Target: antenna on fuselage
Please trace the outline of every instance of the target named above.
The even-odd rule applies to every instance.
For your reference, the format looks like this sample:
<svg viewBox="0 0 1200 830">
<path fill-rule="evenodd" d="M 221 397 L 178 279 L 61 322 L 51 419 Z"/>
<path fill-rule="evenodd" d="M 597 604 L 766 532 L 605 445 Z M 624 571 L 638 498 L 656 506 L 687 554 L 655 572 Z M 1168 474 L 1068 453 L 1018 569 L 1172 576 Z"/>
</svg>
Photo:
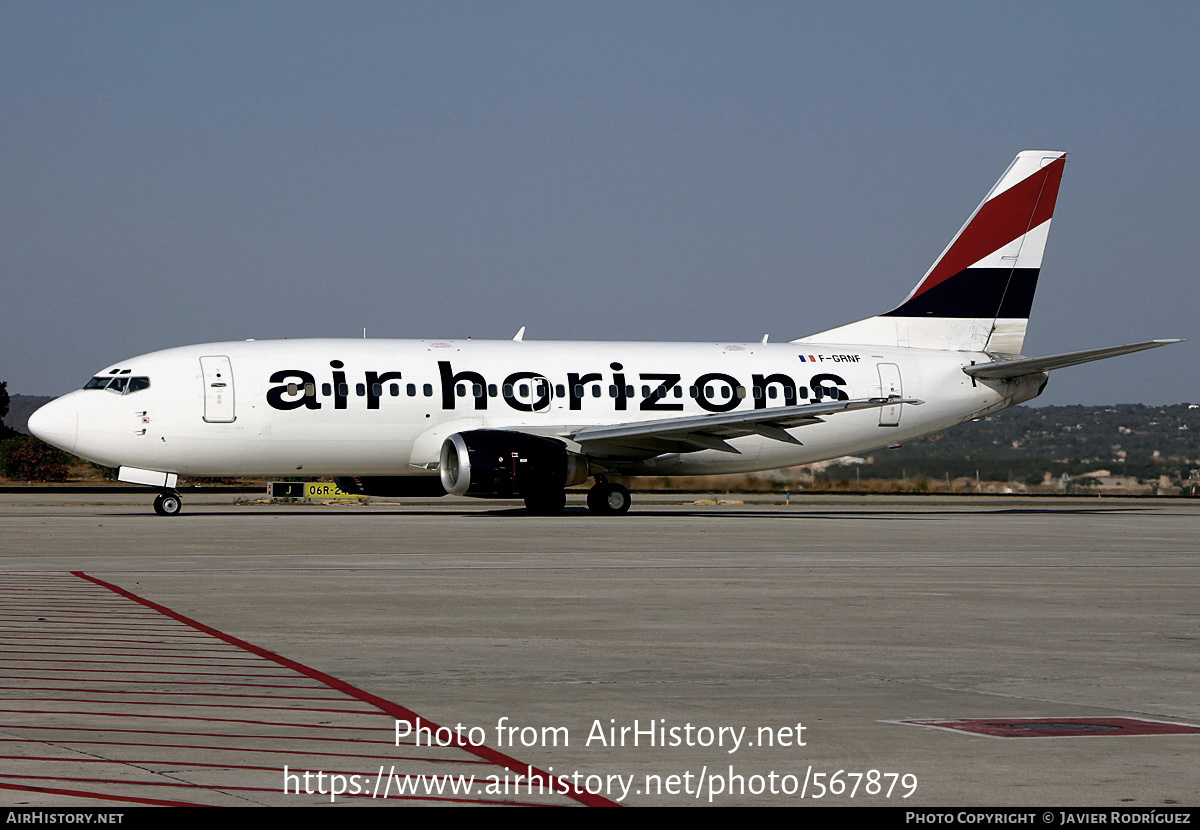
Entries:
<svg viewBox="0 0 1200 830">
<path fill-rule="evenodd" d="M 526 326 L 521 326 L 513 338 L 513 340 L 518 342 L 523 341 L 524 335 L 526 330 Z"/>
</svg>

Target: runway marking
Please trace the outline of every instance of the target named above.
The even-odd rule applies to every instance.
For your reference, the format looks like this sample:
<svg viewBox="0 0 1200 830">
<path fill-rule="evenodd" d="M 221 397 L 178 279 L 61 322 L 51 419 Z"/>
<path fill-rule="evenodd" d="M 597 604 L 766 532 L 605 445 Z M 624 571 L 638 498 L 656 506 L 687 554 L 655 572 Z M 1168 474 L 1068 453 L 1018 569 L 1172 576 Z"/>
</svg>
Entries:
<svg viewBox="0 0 1200 830">
<path fill-rule="evenodd" d="M 453 735 L 447 746 L 394 745 L 395 720 L 417 722 L 418 714 L 332 676 L 225 633 L 86 573 L 0 575 L 0 668 L 5 678 L 0 707 L 0 790 L 60 796 L 90 801 L 155 805 L 300 805 L 329 801 L 329 795 L 284 795 L 283 772 L 358 775 L 370 782 L 361 796 L 341 795 L 338 800 L 369 798 L 378 772 L 431 776 L 463 775 L 477 778 L 471 793 L 390 794 L 388 801 L 544 806 L 574 802 L 594 806 L 616 806 L 613 801 L 573 788 L 568 782 L 486 746 L 475 746 Z M 517 771 L 541 778 L 545 785 L 497 796 L 482 792 L 489 775 L 509 781 Z M 421 716 L 421 725 L 436 732 L 441 727 Z M 268 710 L 284 717 L 255 716 Z"/>
<path fill-rule="evenodd" d="M 1200 734 L 1200 726 L 1189 724 L 1128 717 L 1018 717 L 1014 718 L 980 718 L 947 720 L 925 719 L 907 719 L 894 722 L 898 723 L 968 733 L 995 738 L 1097 737 Z"/>
</svg>

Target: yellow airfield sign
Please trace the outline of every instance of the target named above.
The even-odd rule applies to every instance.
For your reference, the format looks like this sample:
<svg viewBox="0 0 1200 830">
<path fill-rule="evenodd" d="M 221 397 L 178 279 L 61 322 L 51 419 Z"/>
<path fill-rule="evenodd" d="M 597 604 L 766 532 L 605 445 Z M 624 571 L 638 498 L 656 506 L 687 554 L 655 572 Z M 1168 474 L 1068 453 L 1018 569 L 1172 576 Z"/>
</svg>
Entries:
<svg viewBox="0 0 1200 830">
<path fill-rule="evenodd" d="M 268 496 L 272 498 L 296 498 L 319 499 L 354 498 L 361 498 L 358 494 L 348 493 L 339 489 L 334 482 L 269 482 L 268 487 Z"/>
</svg>

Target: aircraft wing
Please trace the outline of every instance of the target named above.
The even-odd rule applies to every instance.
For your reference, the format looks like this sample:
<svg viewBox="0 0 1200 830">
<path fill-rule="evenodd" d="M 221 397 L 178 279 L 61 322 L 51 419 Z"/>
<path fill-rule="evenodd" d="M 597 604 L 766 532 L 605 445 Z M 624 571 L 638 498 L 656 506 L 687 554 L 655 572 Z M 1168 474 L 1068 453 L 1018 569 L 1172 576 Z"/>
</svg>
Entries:
<svg viewBox="0 0 1200 830">
<path fill-rule="evenodd" d="M 1003 360 L 964 367 L 963 371 L 973 377 L 987 379 L 1012 379 L 1023 376 L 1149 349 L 1180 342 L 1180 339 L 1160 339 L 1130 344 L 1044 356 Z"/>
<path fill-rule="evenodd" d="M 740 453 L 726 439 L 756 434 L 791 444 L 802 444 L 787 429 L 822 422 L 827 416 L 845 412 L 903 404 L 921 405 L 922 401 L 892 397 L 832 401 L 755 410 L 652 420 L 606 426 L 586 427 L 570 436 L 590 456 L 623 456 L 657 454 L 668 452 L 691 452 L 709 449 L 732 453 Z"/>
</svg>

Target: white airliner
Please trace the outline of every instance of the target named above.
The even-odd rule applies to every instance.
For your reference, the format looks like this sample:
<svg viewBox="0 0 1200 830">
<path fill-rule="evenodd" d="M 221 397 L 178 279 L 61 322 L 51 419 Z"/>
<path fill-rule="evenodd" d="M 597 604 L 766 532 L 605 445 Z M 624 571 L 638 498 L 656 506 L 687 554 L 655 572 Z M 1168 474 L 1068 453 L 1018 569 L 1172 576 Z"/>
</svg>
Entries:
<svg viewBox="0 0 1200 830">
<path fill-rule="evenodd" d="M 458 495 L 518 498 L 534 513 L 559 513 L 565 505 L 565 488 L 595 478 L 586 501 L 592 513 L 623 514 L 630 506 L 629 490 L 613 479 L 622 476 L 736 473 L 772 469 L 859 453 L 934 432 L 1033 399 L 1043 390 L 1050 370 L 1177 342 L 1160 340 L 1040 357 L 1020 355 L 1065 160 L 1064 152 L 1021 152 L 935 263 L 897 309 L 787 343 L 527 342 L 522 329 L 512 341 L 331 339 L 225 342 L 174 348 L 124 360 L 98 373 L 82 388 L 47 404 L 29 419 L 29 431 L 50 444 L 117 471 L 117 479 L 159 488 L 154 509 L 163 516 L 180 512 L 177 476 L 334 476 L 343 489 L 368 495 Z"/>
</svg>

